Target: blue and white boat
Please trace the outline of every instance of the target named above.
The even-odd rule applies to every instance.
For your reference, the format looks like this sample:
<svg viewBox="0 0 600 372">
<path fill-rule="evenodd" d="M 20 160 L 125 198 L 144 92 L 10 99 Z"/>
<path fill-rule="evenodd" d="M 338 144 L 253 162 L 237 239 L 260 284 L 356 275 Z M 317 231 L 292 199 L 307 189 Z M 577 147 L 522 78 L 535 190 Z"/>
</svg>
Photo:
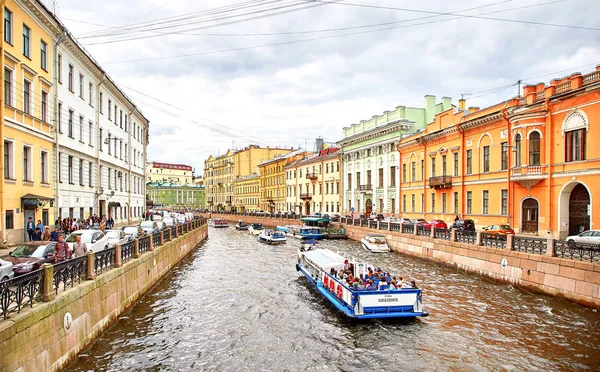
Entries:
<svg viewBox="0 0 600 372">
<path fill-rule="evenodd" d="M 258 237 L 258 241 L 264 243 L 271 245 L 285 244 L 287 240 L 285 236 L 281 233 L 276 231 L 268 230 L 266 230 L 261 233 L 260 233 Z"/>
<path fill-rule="evenodd" d="M 239 220 L 235 226 L 235 229 L 238 230 L 243 231 L 247 231 L 249 229 L 249 225 L 244 222 L 245 221 Z"/>
<path fill-rule="evenodd" d="M 263 231 L 264 231 L 264 228 L 262 224 L 258 223 L 254 222 L 256 223 L 251 223 L 253 224 L 249 226 L 248 230 L 252 235 L 257 236 Z"/>
<path fill-rule="evenodd" d="M 276 230 L 289 237 L 292 237 L 302 239 L 302 238 L 319 240 L 324 238 L 325 234 L 321 230 L 319 227 L 313 226 L 303 226 L 288 225 L 284 226 L 277 226 Z"/>
<path fill-rule="evenodd" d="M 388 290 L 359 290 L 351 289 L 340 280 L 329 274 L 333 268 L 337 271 L 344 269 L 346 258 L 330 250 L 324 249 L 316 249 L 305 251 L 299 250 L 298 254 L 299 258 L 296 267 L 307 279 L 310 284 L 315 287 L 317 291 L 340 311 L 350 318 L 357 319 L 378 319 L 382 318 L 425 317 L 429 315 L 423 308 L 421 288 L 408 288 Z M 357 276 L 366 272 L 368 264 L 353 262 L 354 270 L 353 276 Z"/>
</svg>

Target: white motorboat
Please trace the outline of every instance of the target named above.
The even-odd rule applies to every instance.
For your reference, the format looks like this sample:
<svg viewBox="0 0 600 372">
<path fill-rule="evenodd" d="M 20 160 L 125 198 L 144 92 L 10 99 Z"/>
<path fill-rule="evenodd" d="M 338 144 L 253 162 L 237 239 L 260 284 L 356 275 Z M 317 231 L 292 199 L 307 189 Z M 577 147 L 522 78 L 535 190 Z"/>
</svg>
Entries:
<svg viewBox="0 0 600 372">
<path fill-rule="evenodd" d="M 285 244 L 287 239 L 286 238 L 281 232 L 269 230 L 264 230 L 258 237 L 258 241 L 264 243 L 272 245 L 283 244 Z"/>
<path fill-rule="evenodd" d="M 229 227 L 228 223 L 224 220 L 219 218 L 214 218 L 209 220 L 209 225 L 210 227 L 219 228 L 225 228 Z"/>
<path fill-rule="evenodd" d="M 264 228 L 262 224 L 258 223 L 254 222 L 256 223 L 251 223 L 253 224 L 249 226 L 248 230 L 252 235 L 256 236 L 260 235 L 263 230 L 264 232 Z"/>
<path fill-rule="evenodd" d="M 361 243 L 364 248 L 374 253 L 383 253 L 390 252 L 390 249 L 387 244 L 385 236 L 381 234 L 367 234 L 362 240 L 361 238 Z"/>
<path fill-rule="evenodd" d="M 235 226 L 235 229 L 238 230 L 243 231 L 247 231 L 249 229 L 249 225 L 247 224 L 243 221 L 239 220 Z"/>
</svg>

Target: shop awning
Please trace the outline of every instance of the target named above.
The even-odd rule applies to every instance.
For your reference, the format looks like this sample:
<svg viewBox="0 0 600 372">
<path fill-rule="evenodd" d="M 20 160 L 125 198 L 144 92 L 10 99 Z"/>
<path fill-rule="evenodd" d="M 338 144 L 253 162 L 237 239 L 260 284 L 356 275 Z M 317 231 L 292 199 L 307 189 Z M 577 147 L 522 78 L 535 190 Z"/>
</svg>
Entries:
<svg viewBox="0 0 600 372">
<path fill-rule="evenodd" d="M 42 196 L 29 193 L 21 197 L 21 201 L 23 206 L 36 207 L 41 206 L 39 207 L 44 206 L 50 202 L 50 206 L 53 206 L 54 198 L 50 197 Z"/>
<path fill-rule="evenodd" d="M 121 206 L 120 202 L 109 202 L 108 204 L 108 208 L 121 207 Z"/>
</svg>

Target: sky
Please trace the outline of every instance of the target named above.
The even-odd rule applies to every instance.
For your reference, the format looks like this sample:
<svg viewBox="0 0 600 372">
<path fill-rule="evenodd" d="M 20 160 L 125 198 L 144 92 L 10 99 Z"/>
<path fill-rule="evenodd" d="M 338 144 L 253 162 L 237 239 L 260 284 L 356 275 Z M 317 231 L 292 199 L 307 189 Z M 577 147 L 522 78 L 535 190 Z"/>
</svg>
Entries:
<svg viewBox="0 0 600 372">
<path fill-rule="evenodd" d="M 600 0 L 450 0 L 445 1 L 365 0 L 90 0 L 45 0 L 66 26 L 151 121 L 148 161 L 183 163 L 195 167 L 196 174 L 202 175 L 204 161 L 211 155 L 223 154 L 230 148 L 242 148 L 249 144 L 314 149 L 314 139 L 321 136 L 328 144 L 342 140 L 343 128 L 400 106 L 423 107 L 425 94 L 451 97 L 454 105 L 463 94 L 468 106 L 485 107 L 518 95 L 517 80 L 529 85 L 576 73 L 590 73 L 600 61 Z"/>
</svg>

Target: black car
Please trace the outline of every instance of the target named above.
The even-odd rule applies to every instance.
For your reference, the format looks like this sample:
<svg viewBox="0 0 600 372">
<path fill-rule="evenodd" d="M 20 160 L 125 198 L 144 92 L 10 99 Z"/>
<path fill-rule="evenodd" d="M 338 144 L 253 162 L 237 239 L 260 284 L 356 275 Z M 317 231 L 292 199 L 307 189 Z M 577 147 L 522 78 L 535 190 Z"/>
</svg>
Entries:
<svg viewBox="0 0 600 372">
<path fill-rule="evenodd" d="M 454 229 L 462 231 L 475 231 L 475 225 L 474 220 L 470 219 L 464 219 L 462 220 L 455 220 L 455 221 L 451 226 L 452 229 Z"/>
</svg>

